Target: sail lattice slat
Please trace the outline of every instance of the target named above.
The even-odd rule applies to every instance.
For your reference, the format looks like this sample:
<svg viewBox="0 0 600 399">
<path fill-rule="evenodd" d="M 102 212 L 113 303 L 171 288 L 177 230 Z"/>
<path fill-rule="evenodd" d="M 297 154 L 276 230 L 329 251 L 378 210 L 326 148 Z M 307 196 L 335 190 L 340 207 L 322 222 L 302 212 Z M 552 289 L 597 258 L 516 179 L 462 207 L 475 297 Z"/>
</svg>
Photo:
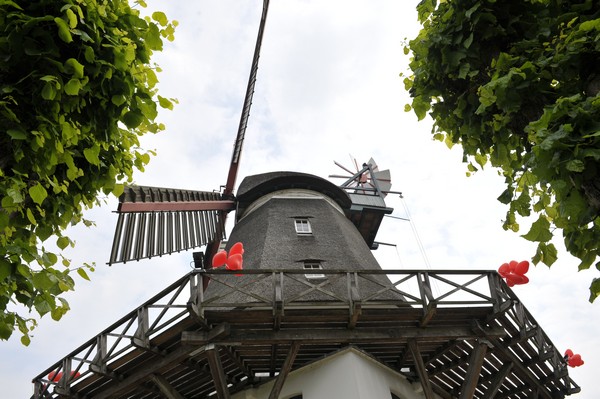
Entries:
<svg viewBox="0 0 600 399">
<path fill-rule="evenodd" d="M 220 193 L 142 186 L 132 186 L 126 188 L 120 199 L 119 214 L 109 264 L 131 261 L 154 257 L 203 246 L 210 242 L 224 239 L 224 214 L 233 208 L 233 201 L 222 199 Z"/>
</svg>

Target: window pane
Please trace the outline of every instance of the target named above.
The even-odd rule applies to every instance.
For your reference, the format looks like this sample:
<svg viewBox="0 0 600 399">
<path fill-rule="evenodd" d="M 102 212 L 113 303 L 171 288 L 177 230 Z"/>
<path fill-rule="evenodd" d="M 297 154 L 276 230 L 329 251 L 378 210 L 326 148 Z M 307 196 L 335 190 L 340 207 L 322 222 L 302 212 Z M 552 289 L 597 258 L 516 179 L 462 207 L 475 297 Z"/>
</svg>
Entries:
<svg viewBox="0 0 600 399">
<path fill-rule="evenodd" d="M 311 227 L 308 219 L 295 219 L 295 228 L 297 233 L 300 234 L 310 234 L 311 232 Z"/>
</svg>

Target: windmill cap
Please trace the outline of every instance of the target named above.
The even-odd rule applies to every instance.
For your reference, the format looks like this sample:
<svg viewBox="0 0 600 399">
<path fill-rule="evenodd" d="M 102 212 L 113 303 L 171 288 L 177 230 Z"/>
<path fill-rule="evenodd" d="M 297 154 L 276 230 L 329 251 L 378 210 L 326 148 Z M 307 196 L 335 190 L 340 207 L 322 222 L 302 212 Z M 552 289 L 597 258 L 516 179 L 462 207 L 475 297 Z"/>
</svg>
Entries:
<svg viewBox="0 0 600 399">
<path fill-rule="evenodd" d="M 347 193 L 342 189 L 329 181 L 314 175 L 304 173 L 283 171 L 246 176 L 240 185 L 237 194 L 238 210 L 242 210 L 259 198 L 270 193 L 280 190 L 289 189 L 305 189 L 318 192 L 334 200 L 341 208 L 345 210 L 351 207 L 352 202 Z"/>
</svg>

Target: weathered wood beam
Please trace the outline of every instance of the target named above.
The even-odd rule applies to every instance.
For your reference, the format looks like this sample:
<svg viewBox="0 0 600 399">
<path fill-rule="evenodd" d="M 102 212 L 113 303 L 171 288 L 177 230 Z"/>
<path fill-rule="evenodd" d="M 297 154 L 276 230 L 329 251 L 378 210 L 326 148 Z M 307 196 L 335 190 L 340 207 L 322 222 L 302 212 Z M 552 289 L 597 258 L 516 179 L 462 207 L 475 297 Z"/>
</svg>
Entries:
<svg viewBox="0 0 600 399">
<path fill-rule="evenodd" d="M 530 371 L 527 367 L 522 364 L 522 360 L 517 357 L 509 348 L 504 346 L 501 340 L 495 339 L 491 342 L 499 352 L 500 352 L 512 362 L 514 368 L 519 370 L 526 378 L 526 380 L 534 390 L 539 388 L 540 397 L 547 399 L 553 399 L 553 395 L 543 386 L 538 377 Z"/>
<path fill-rule="evenodd" d="M 182 343 L 193 345 L 202 345 L 212 342 L 219 345 L 238 346 L 250 344 L 285 344 L 295 341 L 308 342 L 317 344 L 332 343 L 405 343 L 411 339 L 474 339 L 480 337 L 468 327 L 430 327 L 426 328 L 412 327 L 393 329 L 359 329 L 319 330 L 318 334 L 312 329 L 299 329 L 275 331 L 248 331 L 231 327 L 230 335 L 223 337 L 211 338 L 207 332 L 197 332 L 183 331 L 181 339 Z M 487 331 L 486 337 L 503 337 L 507 333 L 501 328 L 494 328 Z"/>
<path fill-rule="evenodd" d="M 502 386 L 504 380 L 510 372 L 513 366 L 512 362 L 507 362 L 509 363 L 504 364 L 500 370 L 496 373 L 494 375 L 492 379 L 489 387 L 485 391 L 483 396 L 486 398 L 493 399 L 501 386 Z"/>
<path fill-rule="evenodd" d="M 434 399 L 434 395 L 425 364 L 421 356 L 420 350 L 418 346 L 417 341 L 414 339 L 408 342 L 408 345 L 414 360 L 417 373 L 423 389 L 426 399 Z"/>
<path fill-rule="evenodd" d="M 105 399 L 113 397 L 137 384 L 162 368 L 172 363 L 181 361 L 187 357 L 193 352 L 202 352 L 206 349 L 189 346 L 181 346 L 158 360 L 135 372 L 118 382 L 112 384 L 100 393 L 94 395 L 94 399 Z"/>
<path fill-rule="evenodd" d="M 300 343 L 296 341 L 297 342 L 293 342 L 288 353 L 283 365 L 269 395 L 269 399 L 278 399 L 283 386 L 286 379 L 293 366 L 296 356 L 299 351 L 300 347 Z"/>
<path fill-rule="evenodd" d="M 426 327 L 435 315 L 437 311 L 437 303 L 435 302 L 429 302 L 424 310 L 424 314 L 420 322 L 420 327 Z"/>
<path fill-rule="evenodd" d="M 214 384 L 217 396 L 217 398 L 222 399 L 229 399 L 230 397 L 229 390 L 227 385 L 227 381 L 222 365 L 220 357 L 218 348 L 213 344 L 209 344 L 206 349 L 206 353 L 210 367 L 210 369 Z"/>
<path fill-rule="evenodd" d="M 349 309 L 350 313 L 348 325 L 348 329 L 355 329 L 358 319 L 362 312 L 362 302 L 356 281 L 358 277 L 354 274 L 354 278 L 350 278 L 349 283 L 349 290 L 350 304 Z"/>
<path fill-rule="evenodd" d="M 488 347 L 487 343 L 483 342 L 478 342 L 476 346 L 474 347 L 469 360 L 469 364 L 464 382 L 463 383 L 461 389 L 460 399 L 468 399 L 473 398 L 478 382 L 487 351 Z"/>
<path fill-rule="evenodd" d="M 180 395 L 174 387 L 170 385 L 166 379 L 160 375 L 156 374 L 152 374 L 151 378 L 153 382 L 159 389 L 164 396 L 168 399 L 186 399 L 181 395 Z"/>
</svg>

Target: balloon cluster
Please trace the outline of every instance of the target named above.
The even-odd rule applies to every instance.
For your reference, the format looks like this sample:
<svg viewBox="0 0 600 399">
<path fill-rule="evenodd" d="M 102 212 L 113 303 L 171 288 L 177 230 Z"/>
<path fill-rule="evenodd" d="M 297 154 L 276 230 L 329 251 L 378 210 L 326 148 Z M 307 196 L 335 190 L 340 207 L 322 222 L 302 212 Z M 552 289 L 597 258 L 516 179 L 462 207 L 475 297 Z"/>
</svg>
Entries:
<svg viewBox="0 0 600 399">
<path fill-rule="evenodd" d="M 212 263 L 212 268 L 218 268 L 224 266 L 228 270 L 242 270 L 243 258 L 244 248 L 243 250 L 243 245 L 241 242 L 237 242 L 229 249 L 229 254 L 224 250 L 219 251 L 213 256 Z"/>
<path fill-rule="evenodd" d="M 571 349 L 567 349 L 564 356 L 565 360 L 570 367 L 576 367 L 580 366 L 584 364 L 584 362 L 582 359 L 580 354 L 574 354 L 572 350 Z"/>
<path fill-rule="evenodd" d="M 529 262 L 527 261 L 518 262 L 513 260 L 511 262 L 502 264 L 498 270 L 498 272 L 502 277 L 506 279 L 507 285 L 512 288 L 514 285 L 525 284 L 529 282 L 528 276 L 525 276 L 529 268 Z"/>
</svg>

